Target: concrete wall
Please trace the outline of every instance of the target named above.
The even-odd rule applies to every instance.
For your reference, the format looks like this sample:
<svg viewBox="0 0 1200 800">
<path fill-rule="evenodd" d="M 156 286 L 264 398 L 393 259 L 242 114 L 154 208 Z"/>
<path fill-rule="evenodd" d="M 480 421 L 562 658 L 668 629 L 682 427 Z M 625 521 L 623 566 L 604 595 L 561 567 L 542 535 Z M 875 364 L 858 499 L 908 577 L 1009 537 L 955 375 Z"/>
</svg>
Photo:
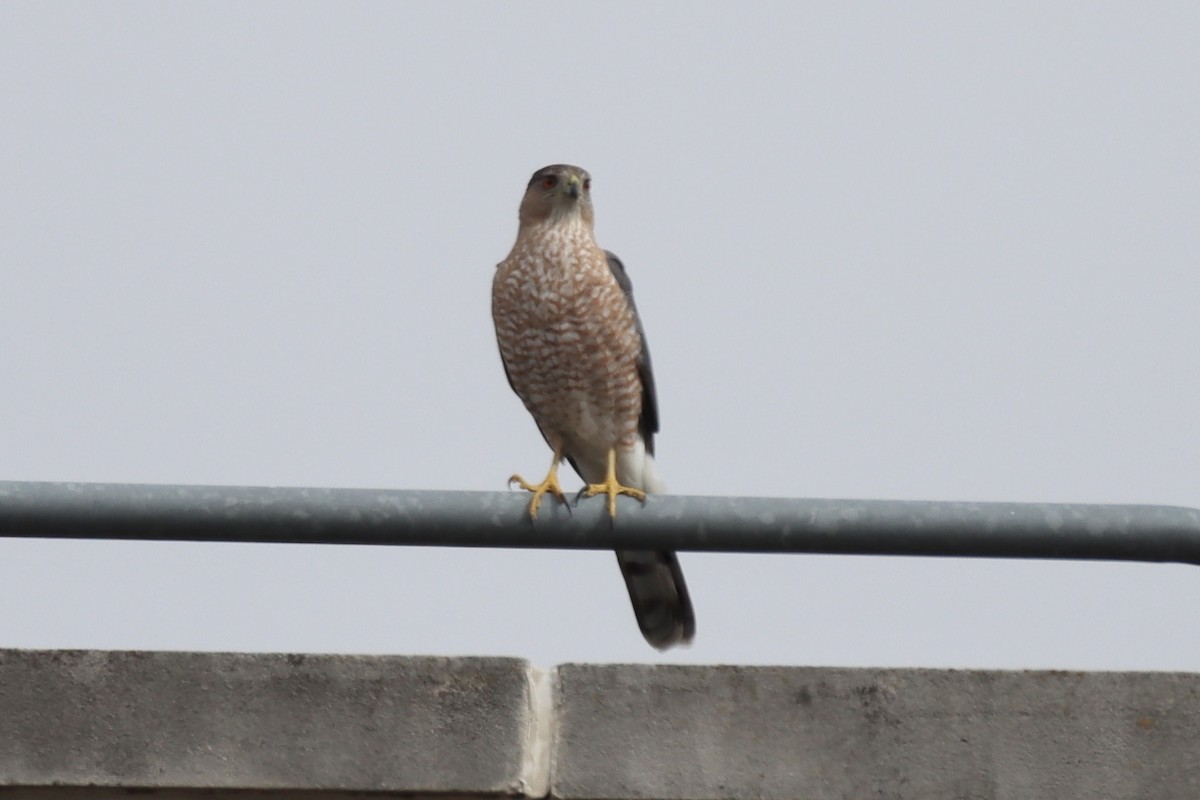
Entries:
<svg viewBox="0 0 1200 800">
<path fill-rule="evenodd" d="M 567 665 L 546 672 L 514 659 L 0 650 L 0 798 L 125 797 L 128 790 L 161 798 L 388 796 L 546 796 L 566 798 L 951 798 L 1195 800 L 1200 797 L 1200 675 L 1157 673 L 982 672 L 915 670 Z"/>
</svg>

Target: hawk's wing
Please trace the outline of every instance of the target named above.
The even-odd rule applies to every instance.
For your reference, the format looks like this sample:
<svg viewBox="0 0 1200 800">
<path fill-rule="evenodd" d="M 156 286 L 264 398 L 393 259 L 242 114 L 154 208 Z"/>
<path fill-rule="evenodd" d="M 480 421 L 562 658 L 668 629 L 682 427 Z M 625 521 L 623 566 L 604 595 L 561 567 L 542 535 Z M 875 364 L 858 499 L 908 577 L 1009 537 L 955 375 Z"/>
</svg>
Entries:
<svg viewBox="0 0 1200 800">
<path fill-rule="evenodd" d="M 653 646 L 660 649 L 691 641 L 695 633 L 695 617 L 677 555 L 669 551 L 636 551 L 618 550 L 616 555 L 629 592 L 638 624 L 646 640 Z M 632 284 L 619 257 L 605 250 L 610 270 L 630 305 L 641 342 L 641 348 L 637 362 L 638 375 L 642 385 L 642 411 L 638 426 L 648 454 L 654 455 L 653 437 L 659 428 L 655 386 L 650 355 L 643 326 L 634 301 Z"/>
<path fill-rule="evenodd" d="M 641 416 L 639 420 L 639 431 L 644 439 L 646 451 L 653 456 L 654 450 L 653 436 L 659 429 L 655 386 L 650 355 L 643 326 L 634 301 L 632 284 L 621 261 L 613 252 L 605 250 L 608 265 L 615 279 L 622 290 L 633 312 L 636 328 L 641 341 L 641 349 L 637 362 L 638 373 L 643 392 Z"/>
</svg>

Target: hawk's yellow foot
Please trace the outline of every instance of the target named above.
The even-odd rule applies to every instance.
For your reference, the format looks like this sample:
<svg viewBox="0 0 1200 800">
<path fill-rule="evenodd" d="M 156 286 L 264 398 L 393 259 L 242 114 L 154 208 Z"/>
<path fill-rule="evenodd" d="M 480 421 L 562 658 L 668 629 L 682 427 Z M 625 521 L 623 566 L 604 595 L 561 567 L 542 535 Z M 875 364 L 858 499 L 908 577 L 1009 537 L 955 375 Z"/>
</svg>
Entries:
<svg viewBox="0 0 1200 800">
<path fill-rule="evenodd" d="M 562 504 L 567 504 L 567 500 L 557 478 L 557 472 L 561 457 L 560 453 L 556 450 L 554 460 L 546 477 L 541 483 L 535 485 L 527 482 L 518 474 L 513 474 L 509 479 L 509 485 L 516 484 L 522 489 L 533 493 L 529 508 L 530 519 L 536 519 L 542 497 L 547 494 L 554 495 Z"/>
<path fill-rule="evenodd" d="M 639 489 L 625 486 L 619 483 L 616 476 L 616 449 L 609 449 L 605 482 L 597 484 L 588 484 L 583 491 L 583 496 L 588 497 L 603 494 L 609 499 L 607 505 L 609 516 L 615 518 L 616 514 L 616 499 L 618 495 L 624 494 L 644 502 L 647 493 Z"/>
</svg>

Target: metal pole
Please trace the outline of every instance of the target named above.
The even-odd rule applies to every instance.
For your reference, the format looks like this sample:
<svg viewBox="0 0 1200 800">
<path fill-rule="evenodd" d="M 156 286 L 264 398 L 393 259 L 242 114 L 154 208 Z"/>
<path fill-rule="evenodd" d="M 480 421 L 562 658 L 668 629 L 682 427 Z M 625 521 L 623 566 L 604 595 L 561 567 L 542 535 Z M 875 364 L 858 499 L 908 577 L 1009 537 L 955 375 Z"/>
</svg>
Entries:
<svg viewBox="0 0 1200 800">
<path fill-rule="evenodd" d="M 521 492 L 398 491 L 394 490 L 0 482 L 0 536 L 77 539 L 167 540 L 582 549 L 638 548 L 707 551 L 1109 560 L 1200 563 L 1200 509 L 1164 506 L 995 503 L 654 496 L 643 505 L 622 497 L 616 521 L 609 521 L 601 498 L 586 499 L 570 511 L 549 497 L 535 523 L 526 514 L 528 495 Z"/>
</svg>

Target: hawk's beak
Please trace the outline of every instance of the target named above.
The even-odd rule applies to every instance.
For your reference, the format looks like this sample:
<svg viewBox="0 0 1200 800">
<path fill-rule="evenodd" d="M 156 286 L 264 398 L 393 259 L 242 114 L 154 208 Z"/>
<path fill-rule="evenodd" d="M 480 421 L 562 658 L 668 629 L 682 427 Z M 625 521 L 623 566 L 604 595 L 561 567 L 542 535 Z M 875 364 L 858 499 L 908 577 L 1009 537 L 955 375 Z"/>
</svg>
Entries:
<svg viewBox="0 0 1200 800">
<path fill-rule="evenodd" d="M 572 200 L 578 199 L 581 192 L 581 187 L 582 183 L 579 177 L 574 175 L 571 175 L 566 178 L 566 191 Z"/>
</svg>

